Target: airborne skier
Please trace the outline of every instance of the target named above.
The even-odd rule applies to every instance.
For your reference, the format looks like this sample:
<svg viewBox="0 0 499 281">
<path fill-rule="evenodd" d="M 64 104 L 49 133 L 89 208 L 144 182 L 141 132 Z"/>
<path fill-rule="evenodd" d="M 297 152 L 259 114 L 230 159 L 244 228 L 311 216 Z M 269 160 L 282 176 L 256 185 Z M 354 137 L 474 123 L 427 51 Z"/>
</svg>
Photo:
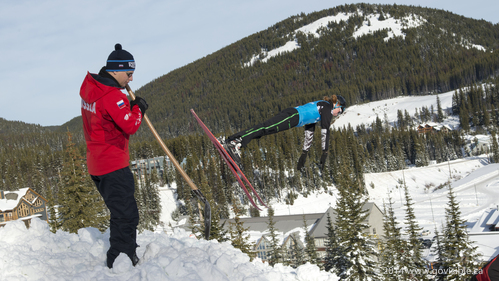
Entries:
<svg viewBox="0 0 499 281">
<path fill-rule="evenodd" d="M 240 165 L 241 161 L 240 156 L 240 149 L 246 147 L 249 142 L 253 139 L 287 130 L 291 128 L 305 126 L 305 134 L 302 154 L 299 159 L 297 167 L 298 171 L 302 169 L 311 146 L 316 123 L 320 122 L 321 126 L 322 152 L 320 163 L 322 170 L 327 156 L 329 140 L 329 128 L 333 119 L 333 116 L 337 116 L 345 111 L 346 105 L 345 99 L 341 96 L 332 95 L 323 97 L 323 100 L 314 101 L 300 106 L 285 109 L 273 117 L 264 122 L 230 136 L 225 140 L 224 147 L 235 161 Z"/>
</svg>

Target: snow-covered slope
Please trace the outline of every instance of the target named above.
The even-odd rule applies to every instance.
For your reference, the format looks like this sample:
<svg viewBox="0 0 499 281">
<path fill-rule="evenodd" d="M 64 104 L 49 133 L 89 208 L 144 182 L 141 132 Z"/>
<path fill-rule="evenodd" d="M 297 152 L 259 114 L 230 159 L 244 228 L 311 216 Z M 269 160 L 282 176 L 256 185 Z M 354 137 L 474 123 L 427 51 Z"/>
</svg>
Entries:
<svg viewBox="0 0 499 281">
<path fill-rule="evenodd" d="M 383 30 L 387 31 L 388 35 L 384 38 L 385 42 L 396 37 L 400 37 L 405 38 L 405 34 L 402 29 L 415 28 L 427 22 L 426 19 L 418 15 L 411 15 L 398 19 L 391 17 L 389 13 L 384 13 L 384 19 L 380 20 L 381 14 L 373 14 L 367 15 L 362 25 L 358 26 L 351 37 L 357 38 Z M 339 13 L 333 16 L 326 16 L 295 30 L 293 34 L 300 32 L 308 35 L 312 35 L 317 38 L 321 36 L 321 29 L 326 29 L 330 22 L 338 23 L 342 21 L 348 21 L 350 17 L 363 14 L 360 12 L 358 13 Z M 295 35 L 293 40 L 286 42 L 283 46 L 270 50 L 262 49 L 260 54 L 256 54 L 251 58 L 249 62 L 244 63 L 244 67 L 250 67 L 257 61 L 266 62 L 271 58 L 286 53 L 291 52 L 301 47 L 298 43 Z M 485 47 L 463 40 L 462 45 L 468 48 L 475 48 L 482 51 L 486 51 Z M 298 17 L 296 20 L 300 20 Z"/>
</svg>

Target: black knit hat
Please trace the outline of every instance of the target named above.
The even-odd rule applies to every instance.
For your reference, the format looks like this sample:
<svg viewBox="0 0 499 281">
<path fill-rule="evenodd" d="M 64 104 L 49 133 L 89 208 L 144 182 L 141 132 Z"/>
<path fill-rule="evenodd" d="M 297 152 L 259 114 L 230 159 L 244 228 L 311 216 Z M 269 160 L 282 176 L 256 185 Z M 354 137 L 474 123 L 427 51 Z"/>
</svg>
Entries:
<svg viewBox="0 0 499 281">
<path fill-rule="evenodd" d="M 109 56 L 106 65 L 106 71 L 126 71 L 135 70 L 135 62 L 133 57 L 130 53 L 125 50 L 123 50 L 121 44 L 120 45 L 119 43 L 115 45 L 115 51 L 112 52 Z"/>
</svg>

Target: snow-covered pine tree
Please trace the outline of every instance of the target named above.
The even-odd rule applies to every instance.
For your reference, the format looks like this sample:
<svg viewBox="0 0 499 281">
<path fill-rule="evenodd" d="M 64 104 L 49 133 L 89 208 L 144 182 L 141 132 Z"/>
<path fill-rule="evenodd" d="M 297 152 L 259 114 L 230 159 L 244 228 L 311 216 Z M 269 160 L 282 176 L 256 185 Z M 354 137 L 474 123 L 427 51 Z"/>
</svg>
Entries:
<svg viewBox="0 0 499 281">
<path fill-rule="evenodd" d="M 343 250 L 340 246 L 336 232 L 335 227 L 332 222 L 329 212 L 327 215 L 327 235 L 325 243 L 326 249 L 326 255 L 324 261 L 324 269 L 329 272 L 332 272 L 338 275 L 341 271 L 342 272 L 346 270 L 346 266 L 342 263 L 343 259 L 340 257 L 344 256 Z"/>
<path fill-rule="evenodd" d="M 444 256 L 442 236 L 439 233 L 437 227 L 435 227 L 436 245 L 437 254 L 437 258 L 436 262 L 433 267 L 436 273 L 435 276 L 434 280 L 437 281 L 442 281 L 444 280 L 446 275 L 445 272 L 447 272 L 443 269 L 445 268 L 444 263 Z M 444 229 L 444 225 L 442 225 L 442 229 Z"/>
<path fill-rule="evenodd" d="M 300 238 L 298 234 L 294 233 L 290 235 L 290 239 L 292 239 L 290 253 L 291 251 L 291 255 L 289 265 L 295 268 L 305 263 L 305 261 L 306 263 L 304 250 L 300 243 Z"/>
<path fill-rule="evenodd" d="M 457 202 L 451 185 L 449 183 L 448 188 L 449 192 L 448 196 L 449 200 L 448 206 L 445 210 L 446 216 L 446 225 L 444 230 L 443 245 L 443 264 L 447 271 L 446 281 L 461 281 L 468 280 L 474 275 L 471 273 L 479 271 L 480 266 L 478 260 L 479 254 L 476 252 L 477 246 L 472 246 L 473 242 L 470 241 L 466 232 L 464 222 L 461 218 L 461 214 L 459 206 L 459 202 Z"/>
<path fill-rule="evenodd" d="M 405 224 L 406 224 L 405 231 L 408 236 L 407 250 L 408 254 L 411 258 L 403 260 L 402 267 L 406 269 L 406 272 L 411 273 L 410 278 L 414 278 L 418 280 L 428 280 L 426 274 L 425 270 L 427 262 L 423 259 L 422 254 L 420 249 L 421 243 L 418 239 L 418 235 L 422 229 L 418 224 L 415 215 L 413 207 L 412 199 L 410 196 L 408 188 L 404 181 L 404 191 L 406 203 L 404 204 L 406 209 Z"/>
<path fill-rule="evenodd" d="M 367 201 L 367 199 L 363 192 L 365 187 L 359 185 L 359 180 L 353 177 L 352 169 L 347 165 L 343 165 L 340 169 L 337 185 L 339 195 L 335 209 L 336 215 L 337 235 L 340 246 L 344 251 L 344 256 L 338 261 L 346 267 L 337 275 L 344 280 L 356 280 L 360 281 L 367 280 L 379 280 L 375 270 L 377 251 L 373 242 L 365 232 L 369 227 L 365 222 L 368 215 L 363 207 Z"/>
<path fill-rule="evenodd" d="M 392 198 L 389 194 L 388 199 L 388 209 L 385 204 L 384 211 L 385 214 L 383 222 L 384 234 L 385 242 L 381 251 L 379 261 L 380 274 L 384 280 L 391 281 L 401 281 L 410 280 L 410 278 L 407 269 L 404 265 L 403 261 L 408 259 L 407 242 L 402 238 L 401 231 L 401 227 L 398 226 L 393 208 L 393 203 Z"/>
</svg>

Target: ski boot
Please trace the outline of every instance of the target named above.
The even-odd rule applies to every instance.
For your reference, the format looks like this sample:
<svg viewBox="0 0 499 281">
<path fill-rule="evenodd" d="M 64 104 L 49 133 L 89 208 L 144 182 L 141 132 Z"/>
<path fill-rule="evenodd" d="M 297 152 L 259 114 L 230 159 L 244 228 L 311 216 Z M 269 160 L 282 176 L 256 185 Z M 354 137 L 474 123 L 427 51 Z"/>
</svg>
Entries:
<svg viewBox="0 0 499 281">
<path fill-rule="evenodd" d="M 241 152 L 240 153 L 241 144 L 241 138 L 236 138 L 236 139 L 228 141 L 227 141 L 222 145 L 226 151 L 227 151 L 230 156 L 239 167 L 242 171 Z"/>
</svg>

